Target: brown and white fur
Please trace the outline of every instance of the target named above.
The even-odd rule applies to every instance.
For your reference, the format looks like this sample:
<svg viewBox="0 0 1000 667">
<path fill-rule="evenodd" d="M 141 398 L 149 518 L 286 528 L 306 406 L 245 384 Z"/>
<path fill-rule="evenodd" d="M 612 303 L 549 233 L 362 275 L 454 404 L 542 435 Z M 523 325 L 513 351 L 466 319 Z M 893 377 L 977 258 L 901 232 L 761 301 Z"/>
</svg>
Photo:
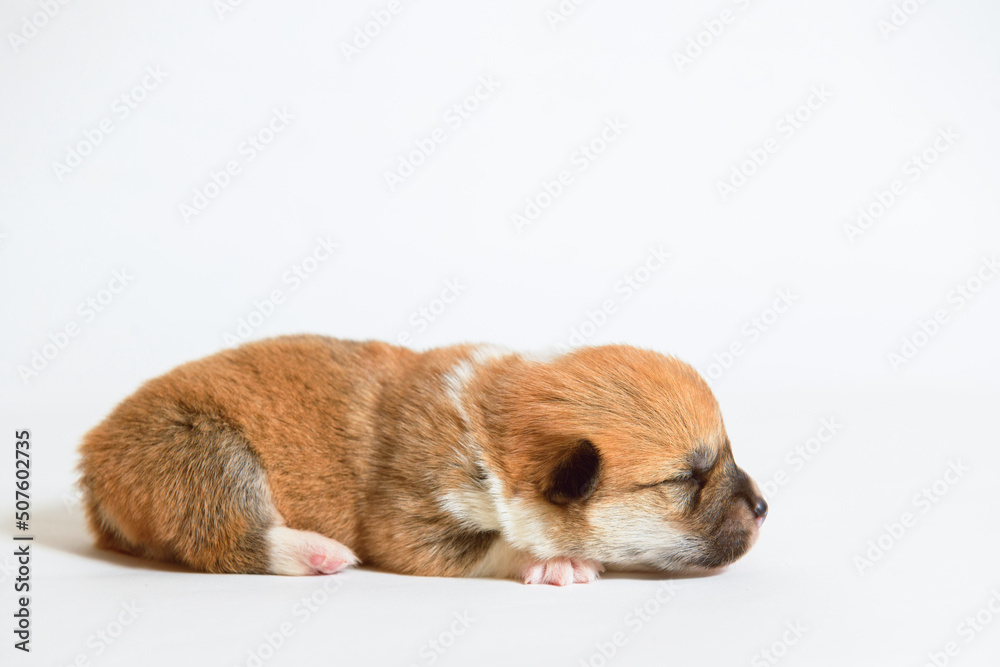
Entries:
<svg viewBox="0 0 1000 667">
<path fill-rule="evenodd" d="M 484 346 L 464 345 L 419 352 L 378 342 L 352 342 L 305 334 L 256 342 L 183 365 L 143 385 L 84 438 L 81 467 L 87 515 L 99 546 L 143 557 L 179 562 L 201 571 L 298 575 L 335 572 L 359 562 L 400 573 L 436 576 L 515 577 L 530 583 L 590 582 L 605 568 L 711 569 L 735 561 L 753 545 L 767 509 L 755 484 L 735 463 L 716 400 L 696 370 L 674 358 L 627 346 L 586 347 L 545 360 Z"/>
</svg>

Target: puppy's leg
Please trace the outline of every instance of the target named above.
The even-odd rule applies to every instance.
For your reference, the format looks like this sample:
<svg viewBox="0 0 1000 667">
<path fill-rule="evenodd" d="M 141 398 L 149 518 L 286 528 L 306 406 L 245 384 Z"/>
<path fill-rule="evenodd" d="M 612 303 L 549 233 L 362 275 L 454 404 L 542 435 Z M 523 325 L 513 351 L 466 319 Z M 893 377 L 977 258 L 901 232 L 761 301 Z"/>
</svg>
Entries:
<svg viewBox="0 0 1000 667">
<path fill-rule="evenodd" d="M 234 430 L 213 416 L 177 410 L 137 420 L 127 415 L 114 415 L 88 435 L 82 450 L 82 479 L 88 516 L 99 546 L 144 557 L 179 562 L 207 572 L 299 574 L 332 573 L 358 561 L 347 547 L 320 535 L 285 527 L 274 506 L 264 470 L 249 444 Z"/>
<path fill-rule="evenodd" d="M 560 557 L 544 561 L 535 561 L 527 565 L 522 572 L 522 578 L 525 584 L 548 584 L 561 586 L 576 583 L 588 583 L 594 581 L 604 569 L 602 564 L 596 561 L 581 559 Z"/>
</svg>

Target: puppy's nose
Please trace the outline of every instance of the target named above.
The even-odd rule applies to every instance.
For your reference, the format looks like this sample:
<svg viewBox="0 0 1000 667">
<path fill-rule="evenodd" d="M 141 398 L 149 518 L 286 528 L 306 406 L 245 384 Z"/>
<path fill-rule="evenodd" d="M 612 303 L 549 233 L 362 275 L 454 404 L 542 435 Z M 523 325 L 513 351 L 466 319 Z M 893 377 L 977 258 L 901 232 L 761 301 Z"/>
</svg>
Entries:
<svg viewBox="0 0 1000 667">
<path fill-rule="evenodd" d="M 763 498 L 758 498 L 752 509 L 755 516 L 758 527 L 761 525 L 766 517 L 768 510 L 768 506 L 766 502 Z"/>
<path fill-rule="evenodd" d="M 753 508 L 754 513 L 756 517 L 761 518 L 765 518 L 768 511 L 768 506 L 766 502 L 763 498 L 759 498 Z"/>
</svg>

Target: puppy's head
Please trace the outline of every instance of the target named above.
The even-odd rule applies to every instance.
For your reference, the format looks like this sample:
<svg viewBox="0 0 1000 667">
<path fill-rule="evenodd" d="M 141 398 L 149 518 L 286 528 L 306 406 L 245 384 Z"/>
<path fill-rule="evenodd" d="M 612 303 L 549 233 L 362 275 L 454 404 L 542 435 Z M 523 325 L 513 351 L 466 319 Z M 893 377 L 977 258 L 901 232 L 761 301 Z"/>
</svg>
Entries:
<svg viewBox="0 0 1000 667">
<path fill-rule="evenodd" d="M 511 496 L 509 523 L 514 541 L 543 558 L 566 555 L 622 566 L 640 566 L 667 569 L 725 566 L 742 556 L 753 545 L 768 508 L 755 483 L 736 465 L 718 406 L 708 386 L 693 368 L 673 358 L 626 346 L 583 348 L 546 363 L 529 362 L 508 391 L 504 413 L 505 458 L 499 466 Z"/>
</svg>

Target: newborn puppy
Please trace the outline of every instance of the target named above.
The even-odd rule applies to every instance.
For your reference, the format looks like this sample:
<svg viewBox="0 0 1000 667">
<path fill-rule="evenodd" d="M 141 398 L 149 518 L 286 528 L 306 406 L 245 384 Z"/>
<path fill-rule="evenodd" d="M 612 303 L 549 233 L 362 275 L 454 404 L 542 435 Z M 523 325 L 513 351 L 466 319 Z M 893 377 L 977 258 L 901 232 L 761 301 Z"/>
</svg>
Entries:
<svg viewBox="0 0 1000 667">
<path fill-rule="evenodd" d="M 401 573 L 434 576 L 517 577 L 528 583 L 564 584 L 593 581 L 604 567 L 648 569 L 715 568 L 733 562 L 751 548 L 768 509 L 755 483 L 736 465 L 715 398 L 695 369 L 673 358 L 627 346 L 587 347 L 545 360 L 482 346 L 462 345 L 420 353 L 378 342 L 352 342 L 317 336 L 289 336 L 248 344 L 180 367 L 145 384 L 84 438 L 81 467 L 86 509 L 98 546 L 148 558 L 179 562 L 202 571 L 299 575 L 333 573 L 359 562 Z"/>
</svg>

